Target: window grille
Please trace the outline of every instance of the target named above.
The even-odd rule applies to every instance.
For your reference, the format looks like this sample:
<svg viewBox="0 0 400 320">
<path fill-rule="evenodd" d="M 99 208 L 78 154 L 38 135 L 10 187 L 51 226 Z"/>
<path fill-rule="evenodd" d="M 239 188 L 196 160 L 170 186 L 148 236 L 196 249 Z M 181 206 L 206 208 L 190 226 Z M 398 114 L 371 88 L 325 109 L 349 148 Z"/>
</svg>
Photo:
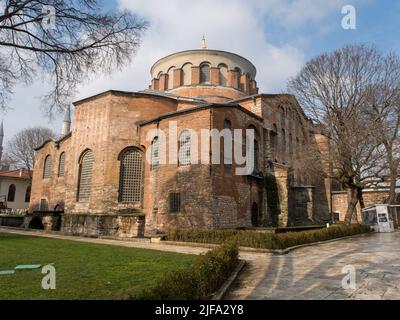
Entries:
<svg viewBox="0 0 400 320">
<path fill-rule="evenodd" d="M 119 201 L 127 203 L 138 202 L 142 202 L 143 194 L 142 182 L 143 180 L 143 158 L 142 154 L 139 150 L 133 149 L 129 149 L 123 153 L 120 159 L 121 163 L 120 176 Z"/>
<path fill-rule="evenodd" d="M 59 164 L 59 177 L 64 177 L 65 173 L 65 153 L 63 153 L 60 155 Z"/>
<path fill-rule="evenodd" d="M 184 130 L 180 136 L 179 141 L 179 165 L 182 166 L 189 166 L 191 163 L 191 136 L 189 132 L 190 131 Z"/>
<path fill-rule="evenodd" d="M 181 194 L 179 193 L 171 193 L 170 196 L 170 213 L 179 213 L 181 210 Z"/>
<path fill-rule="evenodd" d="M 87 151 L 84 155 L 81 160 L 80 169 L 79 182 L 78 201 L 81 202 L 87 202 L 90 200 L 92 184 L 92 175 L 94 159 L 94 155 L 92 151 Z"/>
<path fill-rule="evenodd" d="M 51 178 L 52 163 L 52 159 L 50 155 L 48 155 L 45 160 L 44 164 L 43 177 L 44 179 L 48 179 Z"/>
</svg>

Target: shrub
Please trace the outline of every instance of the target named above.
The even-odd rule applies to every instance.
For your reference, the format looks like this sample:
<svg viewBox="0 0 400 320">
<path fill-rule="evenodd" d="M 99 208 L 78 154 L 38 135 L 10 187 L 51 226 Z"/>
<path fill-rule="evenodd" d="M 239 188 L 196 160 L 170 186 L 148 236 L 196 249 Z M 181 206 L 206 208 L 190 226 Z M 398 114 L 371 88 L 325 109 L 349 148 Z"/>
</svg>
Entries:
<svg viewBox="0 0 400 320">
<path fill-rule="evenodd" d="M 177 230 L 169 230 L 167 233 L 167 240 L 173 241 L 203 243 L 219 244 L 232 239 L 236 241 L 240 246 L 247 247 L 265 249 L 284 249 L 299 245 L 328 240 L 371 232 L 371 227 L 357 224 L 349 226 L 340 225 L 318 230 L 285 233 L 277 234 L 252 231 L 228 230 L 187 230 L 183 229 Z"/>
<path fill-rule="evenodd" d="M 198 300 L 209 299 L 221 286 L 236 266 L 238 261 L 238 247 L 237 243 L 233 241 L 229 241 L 221 246 L 214 249 L 205 254 L 200 256 L 196 262 L 187 268 L 168 274 L 161 278 L 157 285 L 153 288 L 145 291 L 139 296 L 134 297 L 134 299 L 149 300 Z"/>
</svg>

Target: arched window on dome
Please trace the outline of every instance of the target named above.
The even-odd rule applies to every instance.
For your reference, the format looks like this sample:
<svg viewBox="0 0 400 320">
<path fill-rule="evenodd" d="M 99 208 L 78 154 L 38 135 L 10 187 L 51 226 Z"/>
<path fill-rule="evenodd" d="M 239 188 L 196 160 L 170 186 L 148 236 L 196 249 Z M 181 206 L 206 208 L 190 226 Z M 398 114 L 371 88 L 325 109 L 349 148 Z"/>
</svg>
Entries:
<svg viewBox="0 0 400 320">
<path fill-rule="evenodd" d="M 227 86 L 228 70 L 228 69 L 227 65 L 223 64 L 221 64 L 218 66 L 219 70 L 219 84 L 222 86 Z"/>
<path fill-rule="evenodd" d="M 242 71 L 240 68 L 236 67 L 235 69 L 236 75 L 236 87 L 237 89 L 241 89 L 241 85 L 240 80 L 241 79 Z"/>
<path fill-rule="evenodd" d="M 200 83 L 202 84 L 209 83 L 210 81 L 210 65 L 207 63 L 203 63 L 200 67 Z"/>
<path fill-rule="evenodd" d="M 173 89 L 174 85 L 174 72 L 175 68 L 174 66 L 172 67 L 168 70 L 168 90 Z"/>
<path fill-rule="evenodd" d="M 184 86 L 187 86 L 192 84 L 192 64 L 190 63 L 186 63 L 182 68 L 182 82 Z"/>
</svg>

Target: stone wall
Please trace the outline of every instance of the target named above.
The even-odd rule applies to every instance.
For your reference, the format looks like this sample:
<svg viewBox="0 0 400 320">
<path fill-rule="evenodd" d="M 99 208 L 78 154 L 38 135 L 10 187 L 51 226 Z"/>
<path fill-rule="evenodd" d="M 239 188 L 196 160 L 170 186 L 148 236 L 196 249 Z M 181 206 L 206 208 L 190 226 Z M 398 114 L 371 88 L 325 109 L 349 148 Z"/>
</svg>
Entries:
<svg viewBox="0 0 400 320">
<path fill-rule="evenodd" d="M 386 204 L 388 200 L 389 196 L 389 190 L 385 189 L 379 189 L 377 190 L 369 189 L 363 191 L 363 196 L 365 207 L 369 207 L 378 204 Z M 344 190 L 343 192 L 332 192 L 332 200 L 333 204 L 332 211 L 334 213 L 339 213 L 339 218 L 341 222 L 345 221 L 345 215 L 348 207 L 347 200 L 347 194 Z M 361 208 L 359 204 L 357 206 L 357 216 L 355 217 L 356 221 L 361 222 L 362 220 L 361 212 Z"/>
<path fill-rule="evenodd" d="M 81 235 L 91 237 L 109 236 L 114 237 L 132 238 L 137 237 L 144 237 L 144 228 L 145 222 L 144 217 L 140 217 L 132 215 L 108 215 L 86 214 L 64 214 L 62 220 L 61 231 L 67 233 L 75 235 Z"/>
</svg>

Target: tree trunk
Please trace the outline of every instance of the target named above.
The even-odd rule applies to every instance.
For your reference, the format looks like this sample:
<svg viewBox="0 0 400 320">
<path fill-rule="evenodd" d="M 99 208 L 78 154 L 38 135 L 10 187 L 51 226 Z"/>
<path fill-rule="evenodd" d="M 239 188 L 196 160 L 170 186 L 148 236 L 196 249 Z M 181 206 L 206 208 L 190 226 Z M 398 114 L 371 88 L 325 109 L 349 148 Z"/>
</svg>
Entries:
<svg viewBox="0 0 400 320">
<path fill-rule="evenodd" d="M 396 187 L 397 173 L 397 169 L 395 170 L 391 169 L 390 176 L 390 192 L 389 201 L 388 201 L 390 205 L 395 205 L 396 203 Z"/>
<path fill-rule="evenodd" d="M 353 215 L 356 210 L 356 207 L 359 200 L 358 193 L 358 188 L 354 187 L 348 187 L 347 192 L 347 198 L 348 206 L 347 211 L 345 217 L 345 223 L 348 225 L 350 225 L 352 221 Z"/>
</svg>

